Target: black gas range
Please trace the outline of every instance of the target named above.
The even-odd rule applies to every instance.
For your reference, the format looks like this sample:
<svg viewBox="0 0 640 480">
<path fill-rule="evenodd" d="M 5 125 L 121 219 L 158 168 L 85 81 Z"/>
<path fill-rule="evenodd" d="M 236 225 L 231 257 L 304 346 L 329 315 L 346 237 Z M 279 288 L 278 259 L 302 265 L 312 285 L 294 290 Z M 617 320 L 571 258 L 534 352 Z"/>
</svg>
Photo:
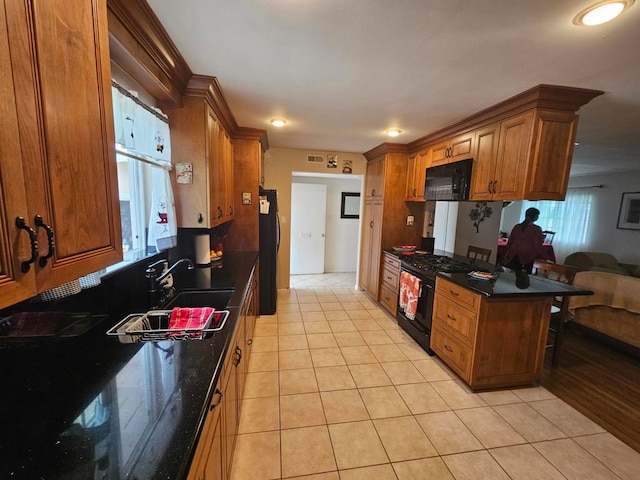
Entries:
<svg viewBox="0 0 640 480">
<path fill-rule="evenodd" d="M 468 262 L 461 261 L 445 255 L 421 254 L 408 255 L 401 259 L 402 268 L 424 280 L 427 279 L 434 280 L 437 272 L 458 273 L 458 272 L 465 273 L 470 272 L 478 268 Z"/>
<path fill-rule="evenodd" d="M 446 255 L 421 254 L 404 255 L 401 259 L 401 272 L 407 272 L 421 280 L 421 288 L 419 293 L 415 315 L 407 315 L 402 306 L 398 306 L 397 320 L 399 325 L 420 345 L 431 355 L 434 355 L 430 348 L 430 341 L 435 284 L 435 277 L 438 272 L 457 273 L 465 273 L 478 269 L 472 263 L 458 260 Z M 402 288 L 402 277 L 401 279 L 401 290 Z"/>
</svg>

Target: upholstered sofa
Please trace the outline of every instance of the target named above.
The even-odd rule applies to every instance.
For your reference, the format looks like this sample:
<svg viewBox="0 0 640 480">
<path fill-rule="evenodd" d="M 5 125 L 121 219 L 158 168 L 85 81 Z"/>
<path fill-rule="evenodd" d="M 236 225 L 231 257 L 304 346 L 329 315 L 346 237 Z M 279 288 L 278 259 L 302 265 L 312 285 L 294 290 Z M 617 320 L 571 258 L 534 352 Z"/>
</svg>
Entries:
<svg viewBox="0 0 640 480">
<path fill-rule="evenodd" d="M 570 320 L 603 334 L 633 346 L 640 348 L 640 279 L 632 276 L 598 271 L 583 271 L 576 273 L 573 284 L 593 291 L 594 295 L 586 296 L 575 296 L 570 298 L 568 310 Z"/>
<path fill-rule="evenodd" d="M 566 257 L 564 264 L 576 267 L 580 271 L 596 271 L 640 277 L 640 265 L 621 263 L 611 254 L 603 252 L 575 252 Z"/>
</svg>

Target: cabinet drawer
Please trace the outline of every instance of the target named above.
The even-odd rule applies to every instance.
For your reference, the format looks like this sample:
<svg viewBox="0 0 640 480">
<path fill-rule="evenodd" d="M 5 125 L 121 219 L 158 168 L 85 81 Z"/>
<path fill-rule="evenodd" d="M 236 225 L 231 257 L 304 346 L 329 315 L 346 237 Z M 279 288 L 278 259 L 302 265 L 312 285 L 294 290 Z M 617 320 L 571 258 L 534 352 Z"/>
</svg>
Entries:
<svg viewBox="0 0 640 480">
<path fill-rule="evenodd" d="M 396 294 L 399 289 L 399 273 L 395 271 L 384 268 L 382 276 L 382 282 L 386 284 L 388 288 L 392 289 Z"/>
<path fill-rule="evenodd" d="M 480 300 L 480 296 L 464 288 L 439 277 L 436 280 L 436 295 L 443 295 L 453 300 L 458 304 L 475 311 L 479 306 Z"/>
<path fill-rule="evenodd" d="M 442 326 L 439 322 L 433 322 L 431 341 L 431 347 L 438 356 L 468 384 L 470 379 L 472 355 L 472 349 L 456 339 L 451 335 L 446 326 Z"/>
<path fill-rule="evenodd" d="M 385 285 L 383 283 L 380 293 L 380 302 L 384 307 L 388 311 L 395 317 L 397 313 L 398 299 L 397 289 L 395 292 Z"/>
<path fill-rule="evenodd" d="M 434 311 L 433 317 L 434 321 L 438 321 L 449 326 L 452 329 L 460 333 L 465 342 L 472 346 L 475 338 L 476 323 L 476 313 L 461 307 L 453 301 L 442 295 L 435 298 Z"/>
<path fill-rule="evenodd" d="M 395 272 L 399 274 L 400 270 L 401 263 L 399 259 L 386 253 L 385 253 L 384 257 L 384 261 L 383 264 L 385 269 L 391 271 Z"/>
</svg>

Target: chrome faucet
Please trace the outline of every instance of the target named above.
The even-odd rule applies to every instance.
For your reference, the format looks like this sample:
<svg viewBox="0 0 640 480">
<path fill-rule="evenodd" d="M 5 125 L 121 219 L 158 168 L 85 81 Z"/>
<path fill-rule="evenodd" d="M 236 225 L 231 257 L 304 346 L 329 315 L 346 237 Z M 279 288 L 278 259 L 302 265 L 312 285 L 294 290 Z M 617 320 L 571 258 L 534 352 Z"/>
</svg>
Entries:
<svg viewBox="0 0 640 480">
<path fill-rule="evenodd" d="M 147 278 L 149 299 L 149 304 L 151 308 L 156 308 L 168 298 L 172 287 L 166 285 L 167 278 L 180 264 L 185 263 L 187 264 L 187 269 L 190 270 L 194 269 L 195 267 L 191 260 L 186 258 L 183 258 L 176 261 L 171 267 L 167 268 L 168 264 L 168 260 L 160 260 L 148 266 L 145 272 L 145 278 Z M 164 271 L 158 275 L 156 268 L 162 264 Z"/>
</svg>

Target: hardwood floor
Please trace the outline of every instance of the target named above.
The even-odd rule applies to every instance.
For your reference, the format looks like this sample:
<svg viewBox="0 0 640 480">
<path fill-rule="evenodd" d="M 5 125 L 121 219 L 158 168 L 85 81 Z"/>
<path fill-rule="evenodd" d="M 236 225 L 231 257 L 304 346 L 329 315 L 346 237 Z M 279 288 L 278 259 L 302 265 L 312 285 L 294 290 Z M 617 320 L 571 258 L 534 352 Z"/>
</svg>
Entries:
<svg viewBox="0 0 640 480">
<path fill-rule="evenodd" d="M 571 326 L 565 330 L 558 364 L 552 368 L 547 354 L 541 385 L 594 421 L 640 453 L 640 358 L 611 347 L 589 336 L 579 329 Z"/>
</svg>

